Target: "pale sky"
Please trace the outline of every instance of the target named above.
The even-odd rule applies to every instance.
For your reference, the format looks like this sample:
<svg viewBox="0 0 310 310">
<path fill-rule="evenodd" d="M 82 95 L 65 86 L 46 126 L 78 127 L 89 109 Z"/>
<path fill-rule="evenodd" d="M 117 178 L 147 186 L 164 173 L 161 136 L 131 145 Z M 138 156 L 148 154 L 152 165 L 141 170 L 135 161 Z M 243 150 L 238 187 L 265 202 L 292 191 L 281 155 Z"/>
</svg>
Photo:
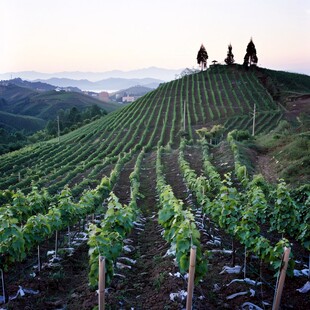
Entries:
<svg viewBox="0 0 310 310">
<path fill-rule="evenodd" d="M 222 63 L 226 56 L 228 43 L 232 44 L 236 63 L 242 63 L 247 44 L 252 36 L 256 47 L 259 66 L 276 69 L 310 74 L 310 0 L 151 0 L 0 0 L 0 73 L 33 70 L 42 72 L 77 71 L 88 71 L 99 72 L 117 69 L 122 70 L 130 70 L 153 66 L 174 69 L 197 67 L 196 56 L 201 44 L 204 44 L 209 55 L 209 61 L 216 60 Z"/>
</svg>

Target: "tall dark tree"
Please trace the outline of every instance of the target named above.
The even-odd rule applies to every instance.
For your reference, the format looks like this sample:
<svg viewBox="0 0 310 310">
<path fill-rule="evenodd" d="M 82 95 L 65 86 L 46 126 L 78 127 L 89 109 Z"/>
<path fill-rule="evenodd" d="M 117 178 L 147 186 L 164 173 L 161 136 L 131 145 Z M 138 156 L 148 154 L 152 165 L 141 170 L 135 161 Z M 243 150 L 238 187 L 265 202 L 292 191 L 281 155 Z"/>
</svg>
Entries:
<svg viewBox="0 0 310 310">
<path fill-rule="evenodd" d="M 225 58 L 225 61 L 227 65 L 230 65 L 234 63 L 234 56 L 232 52 L 232 46 L 230 43 L 228 46 L 227 58 Z"/>
<path fill-rule="evenodd" d="M 200 66 L 201 67 L 201 71 L 207 67 L 207 63 L 208 55 L 206 50 L 203 44 L 202 43 L 199 52 L 198 50 L 197 58 L 197 62 Z"/>
<path fill-rule="evenodd" d="M 256 65 L 258 61 L 258 59 L 256 53 L 256 49 L 254 44 L 251 37 L 251 39 L 248 45 L 246 50 L 246 54 L 244 58 L 244 63 L 242 64 L 246 67 L 253 65 L 251 64 Z"/>
</svg>

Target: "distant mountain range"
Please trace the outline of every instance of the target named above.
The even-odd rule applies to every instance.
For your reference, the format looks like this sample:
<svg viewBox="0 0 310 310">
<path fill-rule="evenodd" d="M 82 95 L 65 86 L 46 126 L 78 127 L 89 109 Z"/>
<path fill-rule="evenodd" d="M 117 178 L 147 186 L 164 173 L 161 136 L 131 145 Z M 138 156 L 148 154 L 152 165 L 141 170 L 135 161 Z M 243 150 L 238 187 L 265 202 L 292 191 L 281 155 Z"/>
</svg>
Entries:
<svg viewBox="0 0 310 310">
<path fill-rule="evenodd" d="M 169 69 L 153 67 L 127 71 L 116 70 L 104 72 L 81 72 L 79 71 L 67 72 L 45 73 L 33 71 L 11 72 L 4 73 L 0 73 L 0 80 L 6 80 L 19 77 L 20 78 L 33 81 L 34 80 L 44 80 L 52 78 L 63 78 L 77 80 L 86 79 L 93 82 L 111 78 L 136 79 L 151 78 L 159 80 L 168 81 L 172 80 L 184 69 Z"/>
<path fill-rule="evenodd" d="M 34 81 L 37 82 L 47 83 L 51 85 L 62 87 L 76 87 L 82 90 L 92 90 L 96 91 L 105 90 L 118 90 L 127 88 L 132 87 L 137 85 L 144 86 L 149 88 L 153 88 L 153 89 L 158 87 L 160 83 L 165 81 L 152 78 L 133 79 L 117 78 L 111 78 L 105 79 L 95 82 L 90 81 L 86 79 L 78 80 L 71 79 L 65 78 L 51 78 L 46 80 L 38 79 Z"/>
<path fill-rule="evenodd" d="M 79 88 L 73 87 L 64 87 L 60 89 L 57 89 L 60 87 L 40 82 L 39 81 L 35 82 L 26 81 L 19 78 L 14 78 L 16 79 L 6 80 L 0 81 L 0 85 L 3 86 L 11 84 L 21 87 L 30 89 L 36 91 L 41 91 L 60 90 L 71 91 L 78 92 L 82 92 Z"/>
</svg>

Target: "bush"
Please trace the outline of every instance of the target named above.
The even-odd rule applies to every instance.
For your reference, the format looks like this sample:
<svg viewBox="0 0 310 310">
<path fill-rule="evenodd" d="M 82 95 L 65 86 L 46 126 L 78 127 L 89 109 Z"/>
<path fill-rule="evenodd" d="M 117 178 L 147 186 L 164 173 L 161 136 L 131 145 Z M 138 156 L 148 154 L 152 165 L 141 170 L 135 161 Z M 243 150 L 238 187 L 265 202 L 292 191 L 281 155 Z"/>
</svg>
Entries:
<svg viewBox="0 0 310 310">
<path fill-rule="evenodd" d="M 289 122 L 285 120 L 281 120 L 278 125 L 274 130 L 274 133 L 277 134 L 284 135 L 289 133 L 291 129 L 291 126 Z"/>
<path fill-rule="evenodd" d="M 251 134 L 250 134 L 248 130 L 239 130 L 235 129 L 229 133 L 228 136 L 228 142 L 232 138 L 237 141 L 252 140 L 253 138 Z"/>
</svg>

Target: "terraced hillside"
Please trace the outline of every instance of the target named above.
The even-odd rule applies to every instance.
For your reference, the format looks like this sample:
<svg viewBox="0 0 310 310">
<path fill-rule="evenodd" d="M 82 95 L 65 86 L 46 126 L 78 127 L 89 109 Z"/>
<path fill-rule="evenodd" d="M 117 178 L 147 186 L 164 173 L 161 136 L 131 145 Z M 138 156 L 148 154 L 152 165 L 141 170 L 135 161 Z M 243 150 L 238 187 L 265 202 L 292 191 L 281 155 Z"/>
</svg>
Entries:
<svg viewBox="0 0 310 310">
<path fill-rule="evenodd" d="M 291 192 L 283 182 L 271 187 L 263 178 L 249 175 L 240 152 L 240 144 L 232 133 L 216 148 L 200 140 L 195 130 L 217 124 L 224 124 L 227 131 L 251 128 L 254 105 L 256 113 L 256 134 L 267 132 L 276 127 L 287 111 L 276 101 L 262 80 L 266 73 L 259 70 L 244 71 L 240 66 L 215 66 L 208 70 L 166 83 L 129 105 L 60 138 L 34 145 L 0 157 L 0 189 L 21 190 L 25 194 L 5 192 L 0 197 L 5 206 L 2 219 L 3 223 L 11 216 L 15 219 L 0 234 L 1 261 L 4 265 L 23 260 L 36 246 L 59 230 L 65 236 L 82 229 L 79 220 L 94 212 L 102 228 L 89 224 L 88 237 L 90 268 L 89 280 L 85 271 L 86 247 L 82 245 L 61 266 L 64 277 L 61 293 L 48 282 L 37 278 L 24 280 L 24 284 L 40 290 L 41 299 L 11 302 L 12 309 L 20 309 L 21 305 L 41 309 L 47 305 L 51 297 L 58 299 L 58 304 L 73 309 L 92 309 L 96 303 L 96 295 L 88 288 L 88 281 L 95 285 L 97 277 L 97 264 L 99 252 L 107 257 L 107 283 L 110 287 L 106 302 L 110 308 L 163 309 L 179 309 L 185 306 L 181 297 L 172 298 L 170 294 L 186 289 L 186 278 L 177 276 L 179 271 L 184 274 L 188 268 L 189 250 L 192 244 L 197 246 L 197 284 L 194 297 L 194 309 L 236 308 L 249 301 L 262 306 L 264 302 L 272 303 L 275 281 L 272 276 L 279 266 L 284 245 L 289 246 L 289 241 L 301 268 L 305 264 L 309 247 L 309 199 L 306 191 Z M 241 279 L 249 277 L 255 278 L 254 284 L 255 297 L 249 297 L 248 291 L 237 298 L 225 299 L 234 289 L 225 285 L 234 277 L 230 275 L 219 276 L 221 269 L 230 263 L 248 266 L 237 276 Z M 296 298 L 284 301 L 286 306 L 304 310 L 310 305 L 310 301 L 295 291 L 303 285 L 304 278 L 288 280 L 285 293 Z M 171 256 L 165 255 L 171 244 L 175 248 L 176 266 Z M 35 188 L 46 188 L 49 194 L 38 193 Z M 73 273 L 72 266 L 75 262 L 81 267 Z M 125 262 L 131 265 L 116 271 Z M 48 293 L 41 288 L 48 286 Z M 8 289 L 14 291 L 14 284 Z"/>
<path fill-rule="evenodd" d="M 228 70 L 216 66 L 209 71 L 188 76 L 162 85 L 156 90 L 148 94 L 131 105 L 115 112 L 103 120 L 88 125 L 68 135 L 61 137 L 60 143 L 55 140 L 42 144 L 34 145 L 19 152 L 2 157 L 0 189 L 4 189 L 9 187 L 15 189 L 29 190 L 32 181 L 40 187 L 48 186 L 51 192 L 58 190 L 70 181 L 73 186 L 72 178 L 81 179 L 86 178 L 88 183 L 93 183 L 100 178 L 100 171 L 109 165 L 113 164 L 120 153 L 136 152 L 143 147 L 150 149 L 159 145 L 178 146 L 181 136 L 187 135 L 190 141 L 197 139 L 196 129 L 213 124 L 224 123 L 228 131 L 235 128 L 248 129 L 252 124 L 251 115 L 255 102 L 257 114 L 256 120 L 257 128 L 256 133 L 273 128 L 281 118 L 282 112 L 266 90 L 259 82 L 254 72 L 249 73 L 237 68 Z M 18 179 L 19 173 L 21 177 L 20 183 Z"/>
</svg>

